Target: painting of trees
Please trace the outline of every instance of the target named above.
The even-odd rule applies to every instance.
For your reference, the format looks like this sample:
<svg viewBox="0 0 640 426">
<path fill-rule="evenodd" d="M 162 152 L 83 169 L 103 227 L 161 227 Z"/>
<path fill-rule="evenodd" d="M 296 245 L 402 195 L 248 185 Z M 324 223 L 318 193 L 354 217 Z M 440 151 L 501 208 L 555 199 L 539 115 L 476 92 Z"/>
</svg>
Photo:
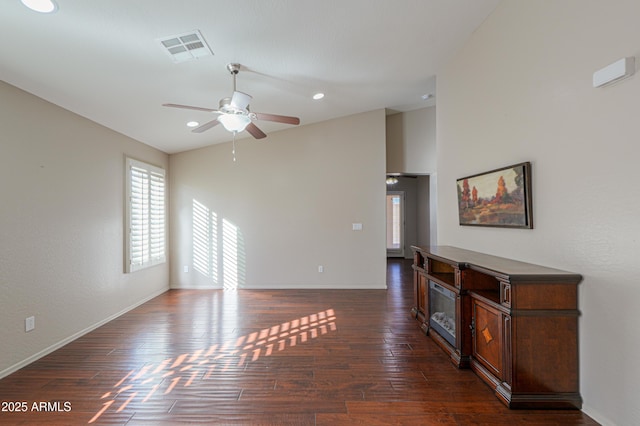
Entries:
<svg viewBox="0 0 640 426">
<path fill-rule="evenodd" d="M 471 176 L 457 180 L 458 192 L 459 216 L 461 225 L 518 227 L 532 228 L 531 212 L 530 163 L 523 163 L 477 175 Z"/>
<path fill-rule="evenodd" d="M 461 202 L 464 203 L 465 208 L 469 208 L 470 192 L 468 181 L 466 178 L 463 182 L 462 189 L 462 195 Z"/>
</svg>

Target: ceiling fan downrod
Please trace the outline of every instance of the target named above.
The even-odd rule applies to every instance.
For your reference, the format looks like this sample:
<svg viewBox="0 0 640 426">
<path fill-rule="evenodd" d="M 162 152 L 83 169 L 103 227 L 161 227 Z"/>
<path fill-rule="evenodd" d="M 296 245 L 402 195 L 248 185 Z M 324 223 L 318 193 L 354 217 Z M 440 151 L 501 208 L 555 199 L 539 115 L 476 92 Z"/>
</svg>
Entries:
<svg viewBox="0 0 640 426">
<path fill-rule="evenodd" d="M 234 93 L 237 90 L 236 85 L 236 77 L 240 69 L 241 65 L 237 63 L 229 63 L 227 66 L 228 71 L 232 74 L 233 78 L 233 89 Z"/>
</svg>

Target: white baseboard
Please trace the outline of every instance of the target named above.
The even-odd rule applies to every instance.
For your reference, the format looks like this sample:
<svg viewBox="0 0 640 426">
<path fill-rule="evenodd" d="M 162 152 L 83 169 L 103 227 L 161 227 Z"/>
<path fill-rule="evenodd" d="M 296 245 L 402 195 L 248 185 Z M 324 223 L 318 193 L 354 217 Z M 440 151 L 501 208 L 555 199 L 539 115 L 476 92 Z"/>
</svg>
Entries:
<svg viewBox="0 0 640 426">
<path fill-rule="evenodd" d="M 142 300 L 99 322 L 92 325 L 62 340 L 15 364 L 0 372 L 0 379 L 5 377 L 34 362 L 86 334 L 111 321 L 139 306 L 160 295 L 168 291 L 169 287 L 156 292 Z"/>
<path fill-rule="evenodd" d="M 264 286 L 239 286 L 237 290 L 387 290 L 388 288 L 386 284 L 378 284 L 370 285 L 360 284 L 344 286 L 338 286 L 334 284 L 329 284 L 325 285 L 319 284 L 311 284 L 303 286 L 297 285 L 277 285 L 269 284 Z M 173 285 L 169 289 L 176 290 L 224 290 L 224 288 L 219 286 L 182 286 Z"/>
</svg>

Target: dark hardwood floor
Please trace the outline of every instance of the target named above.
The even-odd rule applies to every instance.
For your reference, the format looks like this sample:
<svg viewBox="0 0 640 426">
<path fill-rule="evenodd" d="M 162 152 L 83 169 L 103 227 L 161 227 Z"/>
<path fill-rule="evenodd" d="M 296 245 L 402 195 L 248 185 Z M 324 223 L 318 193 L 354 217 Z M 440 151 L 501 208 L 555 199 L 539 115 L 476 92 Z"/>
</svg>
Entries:
<svg viewBox="0 0 640 426">
<path fill-rule="evenodd" d="M 409 316 L 412 300 L 412 271 L 409 261 L 391 260 L 388 267 L 388 290 L 241 290 L 237 291 L 171 290 L 0 381 L 0 424 L 45 424 L 174 425 L 183 423 L 269 425 L 387 425 L 394 424 L 425 425 L 593 425 L 598 424 L 580 411 L 522 411 L 506 409 L 494 396 L 491 390 L 469 370 L 456 370 L 442 350 L 421 332 L 416 321 Z"/>
</svg>

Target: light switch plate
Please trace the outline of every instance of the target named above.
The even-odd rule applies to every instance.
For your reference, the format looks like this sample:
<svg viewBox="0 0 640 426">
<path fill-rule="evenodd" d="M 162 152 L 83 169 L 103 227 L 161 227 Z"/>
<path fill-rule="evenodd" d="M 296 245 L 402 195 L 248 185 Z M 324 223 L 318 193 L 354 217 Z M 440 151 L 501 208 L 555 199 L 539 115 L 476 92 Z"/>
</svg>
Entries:
<svg viewBox="0 0 640 426">
<path fill-rule="evenodd" d="M 25 332 L 27 332 L 31 331 L 35 329 L 35 318 L 36 317 L 32 316 L 25 319 Z"/>
</svg>

